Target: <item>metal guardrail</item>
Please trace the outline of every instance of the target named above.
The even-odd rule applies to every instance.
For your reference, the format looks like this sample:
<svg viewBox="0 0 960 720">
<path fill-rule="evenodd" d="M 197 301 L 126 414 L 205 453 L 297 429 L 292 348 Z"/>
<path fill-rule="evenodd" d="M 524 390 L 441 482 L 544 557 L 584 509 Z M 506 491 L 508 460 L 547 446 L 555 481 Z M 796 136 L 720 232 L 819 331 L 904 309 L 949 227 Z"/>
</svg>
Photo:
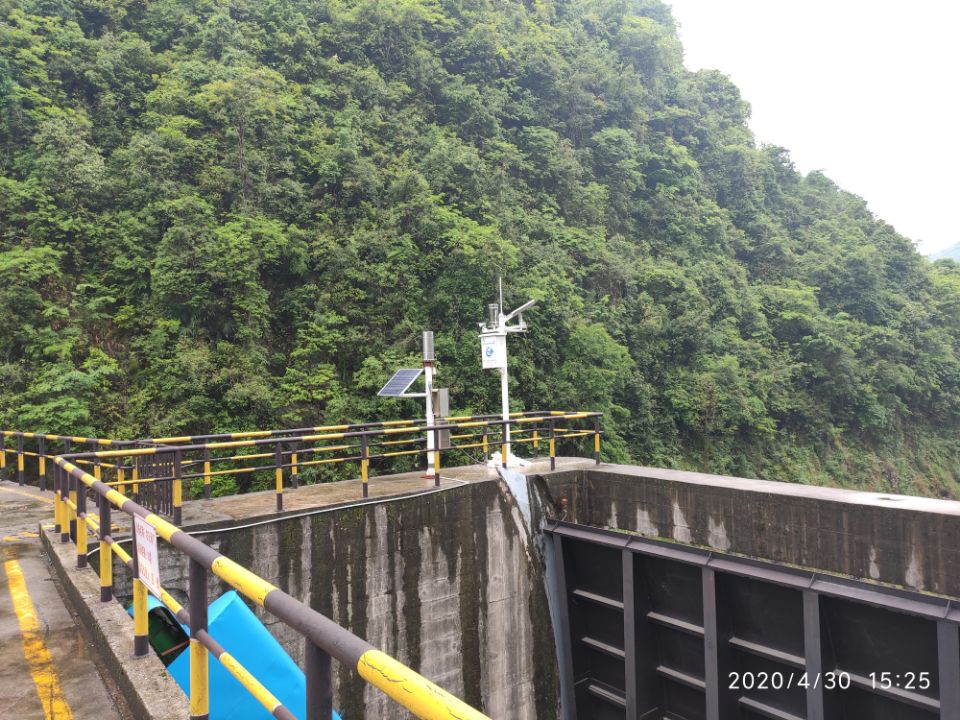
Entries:
<svg viewBox="0 0 960 720">
<path fill-rule="evenodd" d="M 104 446 L 117 446 L 134 445 L 137 441 L 122 441 L 110 439 L 95 438 L 5 430 L 0 432 L 0 471 L 5 470 L 7 465 L 7 454 L 15 455 L 17 479 L 20 485 L 25 485 L 25 458 L 37 458 L 39 485 L 42 491 L 46 489 L 47 477 L 47 462 L 60 453 L 53 452 L 47 443 L 61 443 L 64 454 L 72 453 L 74 444 L 88 444 L 94 450 Z M 32 440 L 37 452 L 32 452 L 26 449 L 26 440 Z M 98 478 L 100 473 L 99 462 L 94 461 L 95 471 Z M 8 438 L 16 443 L 14 450 L 8 447 Z"/>
<path fill-rule="evenodd" d="M 190 715 L 193 720 L 208 718 L 209 706 L 208 653 L 212 653 L 223 665 L 276 719 L 293 720 L 294 715 L 207 632 L 207 575 L 212 573 L 306 638 L 306 720 L 328 720 L 332 715 L 332 658 L 343 663 L 419 718 L 430 720 L 490 720 L 483 714 L 357 636 L 149 510 L 106 485 L 65 458 L 54 458 L 55 526 L 63 543 L 75 540 L 78 568 L 87 567 L 87 527 L 91 527 L 100 540 L 101 602 L 112 600 L 112 556 L 115 552 L 133 573 L 134 621 L 134 655 L 141 656 L 148 653 L 147 590 L 138 577 L 136 558 L 125 553 L 110 536 L 112 508 L 144 519 L 172 547 L 189 558 L 189 612 L 163 591 L 160 599 L 181 622 L 190 623 Z M 99 496 L 99 511 L 97 521 L 87 515 L 86 501 L 89 490 Z"/>
<path fill-rule="evenodd" d="M 332 658 L 343 663 L 419 718 L 431 720 L 487 720 L 486 716 L 336 623 L 180 529 L 184 480 L 203 478 L 205 494 L 209 498 L 210 479 L 216 475 L 274 471 L 278 511 L 283 510 L 284 470 L 296 488 L 298 468 L 314 464 L 359 462 L 364 497 L 368 496 L 370 462 L 382 459 L 433 453 L 434 485 L 439 486 L 442 455 L 481 449 L 484 455 L 498 445 L 505 463 L 512 445 L 548 443 L 551 470 L 555 467 L 557 441 L 593 436 L 594 461 L 600 462 L 600 413 L 519 413 L 506 420 L 489 416 L 449 417 L 440 425 L 427 425 L 421 421 L 401 421 L 203 436 L 189 436 L 130 441 L 52 435 L 0 430 L 0 470 L 5 467 L 8 452 L 16 455 L 18 482 L 25 483 L 25 458 L 37 457 L 40 488 L 44 491 L 51 460 L 55 526 L 62 543 L 75 542 L 78 568 L 87 567 L 88 529 L 99 542 L 99 568 L 102 603 L 113 600 L 113 555 L 117 556 L 133 575 L 134 655 L 148 654 L 147 588 L 139 579 L 136 556 L 126 553 L 111 535 L 113 509 L 145 519 L 171 547 L 189 558 L 189 610 L 163 590 L 160 599 L 190 631 L 190 715 L 193 720 L 208 718 L 209 704 L 208 656 L 210 652 L 276 719 L 293 720 L 295 716 L 210 635 L 207 629 L 207 579 L 210 572 L 305 637 L 306 720 L 326 720 L 332 716 Z M 122 492 L 129 486 L 137 497 L 149 486 L 165 489 L 149 498 L 174 518 L 173 524 Z M 219 464 L 257 461 L 270 457 L 273 463 L 213 470 Z M 96 517 L 87 512 L 87 493 L 92 493 L 98 507 Z M 62 442 L 64 453 L 51 455 L 47 442 Z M 73 453 L 73 444 L 90 443 L 93 451 Z M 268 447 L 268 452 L 237 453 L 238 449 Z M 426 433 L 433 433 L 433 449 L 424 448 Z M 441 433 L 448 433 L 451 443 L 441 448 Z M 16 438 L 16 450 L 5 447 L 7 438 Z M 36 441 L 36 452 L 25 449 L 26 440 Z M 157 475 L 164 463 L 170 468 L 168 477 Z M 104 469 L 113 474 L 113 482 L 103 481 Z M 587 429 L 572 426 L 588 419 Z M 183 472 L 201 466 L 202 472 Z M 512 426 L 510 441 L 505 428 Z"/>
<path fill-rule="evenodd" d="M 19 484 L 25 484 L 24 458 L 37 458 L 40 489 L 46 489 L 46 462 L 56 456 L 68 458 L 78 466 L 92 467 L 94 477 L 132 496 L 134 500 L 178 524 L 182 521 L 183 500 L 195 490 L 208 499 L 212 494 L 212 481 L 216 477 L 273 475 L 277 512 L 282 511 L 285 488 L 298 488 L 303 468 L 350 463 L 357 465 L 364 499 L 369 496 L 370 471 L 373 464 L 403 458 L 432 458 L 434 479 L 439 487 L 441 458 L 468 459 L 480 452 L 485 457 L 492 448 L 499 448 L 505 459 L 513 446 L 528 444 L 537 451 L 542 443 L 546 443 L 552 470 L 555 466 L 557 443 L 593 437 L 593 456 L 600 462 L 601 413 L 552 411 L 516 413 L 508 421 L 495 416 L 462 416 L 443 418 L 444 424 L 427 425 L 421 420 L 332 425 L 297 429 L 254 431 L 213 435 L 168 437 L 129 441 L 42 435 L 13 431 L 0 431 L 0 440 L 15 436 L 18 447 L 11 451 L 0 441 L 0 470 L 5 466 L 7 453 L 16 454 Z M 64 453 L 51 453 L 44 439 L 57 439 L 63 442 Z M 88 452 L 70 452 L 74 442 L 88 442 L 94 449 Z M 34 438 L 37 452 L 25 450 L 24 440 Z M 202 491 L 194 484 L 202 479 Z M 586 427 L 573 427 L 586 420 Z M 426 440 L 432 434 L 432 448 Z"/>
</svg>

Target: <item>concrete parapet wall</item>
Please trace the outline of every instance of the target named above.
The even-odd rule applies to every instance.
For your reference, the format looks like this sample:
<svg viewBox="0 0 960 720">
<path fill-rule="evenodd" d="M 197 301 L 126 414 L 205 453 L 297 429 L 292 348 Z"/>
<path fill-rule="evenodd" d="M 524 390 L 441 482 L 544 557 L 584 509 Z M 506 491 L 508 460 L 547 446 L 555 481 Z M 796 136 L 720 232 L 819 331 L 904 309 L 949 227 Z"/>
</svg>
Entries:
<svg viewBox="0 0 960 720">
<path fill-rule="evenodd" d="M 737 554 L 960 598 L 960 502 L 855 491 L 633 466 L 605 465 L 593 468 L 542 475 L 536 480 L 547 496 L 544 506 L 560 507 L 560 498 L 566 499 L 566 520 L 597 527 L 613 528 Z"/>
<path fill-rule="evenodd" d="M 189 704 L 186 697 L 169 674 L 159 658 L 152 651 L 142 658 L 133 655 L 133 622 L 118 601 L 101 602 L 98 575 L 90 568 L 76 569 L 76 549 L 72 543 L 60 544 L 59 535 L 40 527 L 40 536 L 72 610 L 87 630 L 105 667 L 123 694 L 125 701 L 137 720 L 182 720 L 189 717 Z"/>
<path fill-rule="evenodd" d="M 413 497 L 336 508 L 229 528 L 185 528 L 197 537 L 365 639 L 490 716 L 515 720 L 549 720 L 557 717 L 558 687 L 554 646 L 541 565 L 513 503 L 500 483 L 491 480 Z M 352 670 L 335 664 L 335 708 L 349 718 L 407 718 L 407 713 L 380 692 L 360 681 Z M 161 546 L 161 575 L 167 590 L 184 600 L 189 570 L 184 559 L 166 546 Z M 256 607 L 259 616 L 301 667 L 304 643 L 299 635 Z M 227 589 L 212 576 L 210 594 L 211 600 Z"/>
</svg>

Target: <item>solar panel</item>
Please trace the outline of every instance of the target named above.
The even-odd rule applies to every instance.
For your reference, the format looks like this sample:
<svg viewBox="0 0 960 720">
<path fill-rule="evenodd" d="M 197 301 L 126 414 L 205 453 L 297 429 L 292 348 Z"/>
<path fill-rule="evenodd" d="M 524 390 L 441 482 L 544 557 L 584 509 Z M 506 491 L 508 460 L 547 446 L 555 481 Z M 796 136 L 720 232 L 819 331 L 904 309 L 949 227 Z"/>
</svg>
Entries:
<svg viewBox="0 0 960 720">
<path fill-rule="evenodd" d="M 401 369 L 396 372 L 377 394 L 378 396 L 389 397 L 403 397 L 405 392 L 422 373 L 424 369 L 421 368 L 417 369 Z"/>
</svg>

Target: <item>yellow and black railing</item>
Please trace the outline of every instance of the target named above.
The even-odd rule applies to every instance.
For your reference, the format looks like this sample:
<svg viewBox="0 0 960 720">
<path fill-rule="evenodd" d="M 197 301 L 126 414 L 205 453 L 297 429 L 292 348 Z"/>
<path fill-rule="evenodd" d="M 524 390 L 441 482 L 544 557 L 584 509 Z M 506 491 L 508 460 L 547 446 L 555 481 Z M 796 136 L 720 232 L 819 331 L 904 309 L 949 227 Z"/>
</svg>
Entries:
<svg viewBox="0 0 960 720">
<path fill-rule="evenodd" d="M 46 490 L 48 463 L 54 456 L 74 452 L 76 446 L 88 446 L 92 451 L 107 446 L 117 447 L 135 445 L 137 441 L 121 441 L 109 439 L 61 435 L 8 430 L 0 432 L 0 471 L 6 471 L 9 456 L 13 456 L 17 481 L 20 486 L 26 484 L 28 460 L 35 464 L 40 490 Z M 95 474 L 99 477 L 101 472 L 100 463 L 95 459 L 82 461 L 95 466 Z"/>
<path fill-rule="evenodd" d="M 212 573 L 305 637 L 306 720 L 328 720 L 332 715 L 332 658 L 347 665 L 368 683 L 378 688 L 417 717 L 432 720 L 485 720 L 485 716 L 422 676 L 278 588 L 91 475 L 65 457 L 55 457 L 54 461 L 55 523 L 62 542 L 75 541 L 79 569 L 87 566 L 87 527 L 100 539 L 101 601 L 112 600 L 112 571 L 104 571 L 115 553 L 133 574 L 134 617 L 133 652 L 139 657 L 148 653 L 146 588 L 139 579 L 135 555 L 126 554 L 111 537 L 111 510 L 119 510 L 132 518 L 138 516 L 154 528 L 160 538 L 189 559 L 189 610 L 185 609 L 164 590 L 159 598 L 181 622 L 190 624 L 190 715 L 193 720 L 209 717 L 209 652 L 276 718 L 291 720 L 295 716 L 208 633 L 206 619 L 208 573 Z M 92 493 L 99 503 L 98 518 L 89 517 L 86 510 L 87 493 Z"/>
<path fill-rule="evenodd" d="M 355 463 L 359 470 L 363 497 L 369 497 L 370 465 L 405 458 L 431 457 L 434 485 L 441 486 L 441 466 L 499 449 L 505 463 L 513 446 L 529 444 L 536 453 L 546 443 L 551 470 L 555 468 L 558 444 L 592 437 L 594 460 L 600 463 L 600 413 L 551 411 L 518 413 L 506 420 L 492 416 L 451 416 L 431 425 L 422 420 L 335 425 L 202 436 L 186 436 L 127 441 L 0 430 L 0 469 L 6 467 L 8 455 L 15 456 L 18 482 L 25 483 L 26 463 L 35 459 L 41 491 L 52 477 L 55 527 L 62 543 L 75 542 L 78 568 L 87 567 L 90 536 L 98 542 L 101 601 L 113 600 L 113 560 L 116 556 L 132 575 L 134 655 L 148 654 L 147 589 L 139 578 L 135 551 L 129 555 L 112 536 L 112 511 L 143 518 L 172 548 L 190 558 L 189 610 L 163 590 L 160 599 L 181 622 L 190 626 L 191 679 L 190 694 L 191 717 L 197 720 L 208 716 L 208 656 L 210 652 L 276 718 L 290 719 L 295 716 L 211 636 L 206 628 L 207 574 L 213 573 L 306 638 L 307 720 L 331 717 L 331 659 L 344 663 L 418 717 L 482 719 L 483 715 L 389 656 L 180 529 L 185 487 L 202 480 L 204 496 L 209 497 L 212 478 L 231 475 L 273 473 L 277 512 L 282 510 L 285 485 L 297 488 L 300 469 L 328 464 Z M 88 495 L 97 505 L 97 512 L 87 513 Z"/>
<path fill-rule="evenodd" d="M 558 444 L 593 438 L 593 458 L 600 463 L 600 413 L 583 412 L 521 413 L 507 420 L 470 416 L 444 418 L 442 424 L 427 425 L 420 421 L 401 421 L 363 425 L 333 425 L 308 428 L 305 434 L 292 434 L 288 431 L 264 431 L 269 436 L 239 437 L 253 434 L 159 438 L 137 442 L 141 446 L 62 455 L 79 466 L 82 462 L 93 465 L 95 478 L 105 479 L 109 486 L 128 492 L 134 500 L 180 524 L 184 499 L 193 494 L 194 485 L 202 482 L 202 496 L 210 498 L 212 481 L 217 477 L 248 476 L 271 477 L 277 513 L 282 511 L 285 490 L 298 488 L 301 470 L 324 465 L 353 464 L 360 476 L 362 497 L 368 497 L 373 464 L 387 465 L 398 458 L 429 460 L 436 487 L 440 485 L 440 467 L 476 461 L 478 455 L 486 457 L 490 451 L 499 449 L 504 460 L 510 455 L 510 447 L 529 444 L 535 454 L 546 444 L 551 470 L 555 467 Z"/>
<path fill-rule="evenodd" d="M 394 460 L 405 459 L 421 462 L 440 484 L 440 467 L 472 462 L 499 448 L 502 458 L 508 458 L 512 447 L 528 444 L 535 455 L 545 446 L 552 470 L 555 466 L 558 444 L 593 438 L 593 457 L 600 462 L 600 413 L 551 411 L 515 413 L 507 421 L 495 416 L 450 416 L 430 426 L 422 420 L 385 421 L 373 423 L 328 425 L 294 429 L 253 431 L 212 435 L 166 437 L 132 441 L 42 434 L 17 431 L 0 431 L 0 469 L 6 466 L 8 454 L 15 457 L 18 482 L 24 485 L 26 462 L 35 463 L 40 489 L 47 487 L 50 460 L 57 455 L 92 471 L 93 476 L 177 524 L 182 522 L 183 501 L 198 494 L 209 499 L 215 478 L 257 478 L 274 486 L 277 512 L 282 511 L 284 490 L 298 488 L 302 470 L 351 463 L 360 477 L 363 497 L 368 497 L 372 468 L 395 469 Z"/>
</svg>

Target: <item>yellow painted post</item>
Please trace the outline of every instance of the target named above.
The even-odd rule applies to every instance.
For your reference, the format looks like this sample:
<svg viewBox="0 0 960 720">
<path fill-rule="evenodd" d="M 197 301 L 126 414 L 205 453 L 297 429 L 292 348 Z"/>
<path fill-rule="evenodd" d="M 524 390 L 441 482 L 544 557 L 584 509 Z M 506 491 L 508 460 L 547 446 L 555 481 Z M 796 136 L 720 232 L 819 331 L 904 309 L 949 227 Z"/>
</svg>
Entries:
<svg viewBox="0 0 960 720">
<path fill-rule="evenodd" d="M 101 602 L 109 602 L 113 596 L 113 584 L 112 571 L 113 561 L 111 544 L 106 539 L 111 533 L 112 518 L 111 513 L 111 503 L 105 498 L 101 498 L 99 513 L 99 533 L 100 537 L 99 550 Z"/>
<path fill-rule="evenodd" d="M 87 541 L 88 533 L 86 519 L 86 488 L 78 481 L 77 504 L 76 541 L 77 563 L 77 568 L 84 568 L 87 564 Z"/>
<path fill-rule="evenodd" d="M 503 468 L 508 467 L 508 446 L 507 442 L 508 424 L 501 424 L 501 463 Z"/>
<path fill-rule="evenodd" d="M 134 626 L 134 656 L 143 656 L 147 654 L 148 648 L 148 620 L 147 591 L 146 587 L 140 580 L 135 578 L 133 584 Z"/>
<path fill-rule="evenodd" d="M 54 516 L 55 532 L 61 534 L 64 532 L 62 512 L 62 506 L 60 494 L 59 467 L 54 466 Z"/>
<path fill-rule="evenodd" d="M 58 494 L 60 502 L 60 541 L 62 545 L 69 541 L 70 534 L 69 511 L 67 503 L 69 484 L 67 472 L 57 465 L 55 473 L 58 480 Z"/>
<path fill-rule="evenodd" d="M 182 521 L 180 517 L 182 513 L 182 480 L 175 477 L 173 481 L 173 500 L 174 524 L 179 525 Z"/>
<path fill-rule="evenodd" d="M 484 461 L 485 463 L 489 453 L 489 449 L 488 432 L 489 425 L 484 425 L 482 440 L 482 446 Z"/>
<path fill-rule="evenodd" d="M 190 689 L 189 710 L 191 720 L 207 720 L 209 711 L 209 684 L 208 661 L 208 651 L 198 640 L 191 638 L 189 642 L 190 656 Z"/>
<path fill-rule="evenodd" d="M 203 473 L 204 497 L 208 500 L 211 496 L 212 491 L 211 484 L 211 465 L 209 448 L 205 446 L 203 453 Z"/>
<path fill-rule="evenodd" d="M 182 456 L 179 449 L 174 452 L 174 471 L 172 500 L 173 502 L 173 524 L 179 526 L 182 522 Z"/>
<path fill-rule="evenodd" d="M 6 455 L 7 451 L 6 446 L 6 437 L 5 433 L 0 433 L 0 470 L 4 470 L 6 467 Z"/>
<path fill-rule="evenodd" d="M 18 436 L 17 451 L 17 461 L 18 483 L 20 486 L 24 485 L 24 439 L 22 434 Z"/>
<path fill-rule="evenodd" d="M 99 458 L 94 458 L 94 475 L 95 479 L 102 481 L 102 473 L 101 462 Z M 97 492 L 94 496 L 94 501 L 97 507 L 99 508 L 101 500 L 101 497 Z M 95 451 L 100 447 L 95 444 L 94 447 Z"/>
<path fill-rule="evenodd" d="M 439 430 L 434 429 L 434 447 L 435 449 L 433 454 L 434 464 L 434 474 L 435 486 L 440 488 L 440 458 L 442 449 L 441 449 L 439 441 Z"/>
<path fill-rule="evenodd" d="M 296 451 L 297 447 L 297 443 L 291 443 L 291 487 L 295 489 L 299 487 L 298 468 L 298 454 Z"/>
<path fill-rule="evenodd" d="M 368 442 L 366 434 L 361 435 L 361 470 L 362 490 L 364 498 L 368 497 L 368 474 L 369 470 L 368 449 Z"/>
<path fill-rule="evenodd" d="M 38 437 L 38 476 L 40 491 L 46 491 L 46 439 L 43 437 Z"/>
<path fill-rule="evenodd" d="M 539 433 L 538 428 L 539 427 L 535 426 L 533 432 L 533 439 L 532 444 L 534 449 L 539 449 Z"/>
<path fill-rule="evenodd" d="M 600 420 L 599 416 L 594 418 L 594 446 L 595 462 L 598 466 L 601 462 L 600 455 Z"/>
<path fill-rule="evenodd" d="M 277 443 L 275 447 L 275 482 L 276 504 L 276 511 L 279 512 L 283 510 L 283 475 L 282 466 L 283 462 L 282 447 L 282 443 Z"/>
<path fill-rule="evenodd" d="M 77 501 L 77 496 L 76 485 L 78 481 L 71 475 L 68 474 L 69 492 L 68 497 L 73 506 L 68 506 L 69 532 L 71 537 L 76 543 L 77 531 L 77 515 L 75 510 Z"/>
<path fill-rule="evenodd" d="M 137 459 L 133 457 L 132 462 L 131 476 L 132 484 L 132 493 L 134 501 L 139 501 L 139 485 L 137 481 L 139 480 L 139 471 Z"/>
<path fill-rule="evenodd" d="M 549 423 L 549 447 L 550 469 L 554 471 L 555 467 L 556 450 L 555 441 L 555 423 L 552 419 Z"/>
<path fill-rule="evenodd" d="M 189 710 L 191 720 L 207 720 L 209 713 L 209 688 L 208 651 L 197 638 L 199 633 L 207 631 L 207 570 L 202 564 L 191 558 L 189 565 L 190 629 L 190 675 Z"/>
</svg>

